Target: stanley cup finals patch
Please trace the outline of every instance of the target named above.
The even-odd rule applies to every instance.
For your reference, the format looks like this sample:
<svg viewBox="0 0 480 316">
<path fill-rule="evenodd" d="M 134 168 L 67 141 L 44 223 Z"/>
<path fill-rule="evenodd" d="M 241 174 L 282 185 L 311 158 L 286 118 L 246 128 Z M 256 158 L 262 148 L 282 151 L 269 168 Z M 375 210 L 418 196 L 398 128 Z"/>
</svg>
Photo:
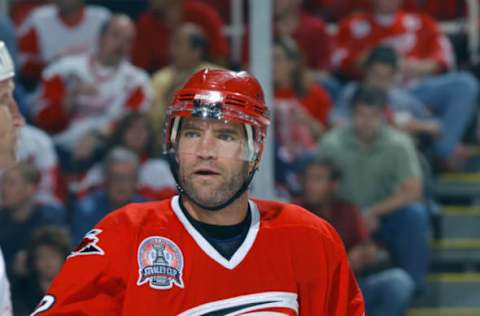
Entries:
<svg viewBox="0 0 480 316">
<path fill-rule="evenodd" d="M 139 278 L 137 282 L 139 286 L 149 281 L 149 287 L 156 289 L 170 289 L 174 284 L 181 288 L 184 287 L 182 279 L 183 261 L 183 256 L 181 250 L 174 242 L 167 238 L 158 236 L 151 236 L 142 241 L 138 249 Z"/>
</svg>

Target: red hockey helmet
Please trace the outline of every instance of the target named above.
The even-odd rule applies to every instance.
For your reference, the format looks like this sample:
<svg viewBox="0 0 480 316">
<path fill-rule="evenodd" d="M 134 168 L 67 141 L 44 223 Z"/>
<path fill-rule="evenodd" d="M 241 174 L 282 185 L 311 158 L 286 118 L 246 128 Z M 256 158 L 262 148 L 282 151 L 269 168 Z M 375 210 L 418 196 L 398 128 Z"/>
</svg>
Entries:
<svg viewBox="0 0 480 316">
<path fill-rule="evenodd" d="M 203 69 L 194 74 L 186 84 L 175 94 L 173 102 L 167 110 L 166 143 L 167 152 L 174 150 L 181 118 L 192 117 L 230 121 L 244 124 L 247 137 L 248 150 L 249 154 L 247 160 L 255 160 L 259 158 L 263 150 L 263 144 L 266 134 L 267 128 L 270 123 L 270 117 L 268 109 L 265 103 L 263 91 L 258 81 L 251 75 L 245 71 L 239 72 L 224 70 Z"/>
</svg>

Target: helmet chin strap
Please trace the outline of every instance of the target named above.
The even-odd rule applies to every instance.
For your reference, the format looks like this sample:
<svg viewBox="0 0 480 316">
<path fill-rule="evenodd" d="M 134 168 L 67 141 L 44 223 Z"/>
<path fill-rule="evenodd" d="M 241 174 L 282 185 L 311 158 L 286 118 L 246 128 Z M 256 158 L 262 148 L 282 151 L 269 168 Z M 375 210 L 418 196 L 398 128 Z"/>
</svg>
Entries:
<svg viewBox="0 0 480 316">
<path fill-rule="evenodd" d="M 248 188 L 252 180 L 254 175 L 257 170 L 256 166 L 249 174 L 246 180 L 235 194 L 225 202 L 214 206 L 208 206 L 203 204 L 192 197 L 186 191 L 182 186 L 179 175 L 179 166 L 174 152 L 170 152 L 167 156 L 168 157 L 170 169 L 176 181 L 177 185 L 177 189 L 179 193 L 185 196 L 197 206 L 203 209 L 210 211 L 217 211 L 225 208 L 239 198 Z M 258 163 L 258 159 L 255 163 L 257 165 Z"/>
</svg>

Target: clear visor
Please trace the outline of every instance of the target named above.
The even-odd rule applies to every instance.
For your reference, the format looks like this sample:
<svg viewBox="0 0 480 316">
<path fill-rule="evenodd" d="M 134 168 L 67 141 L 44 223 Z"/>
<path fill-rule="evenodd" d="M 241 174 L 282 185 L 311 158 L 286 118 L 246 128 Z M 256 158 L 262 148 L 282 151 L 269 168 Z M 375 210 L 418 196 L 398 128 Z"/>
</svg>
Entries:
<svg viewBox="0 0 480 316">
<path fill-rule="evenodd" d="M 178 154 L 196 155 L 200 158 L 217 158 L 250 161 L 255 160 L 259 152 L 260 140 L 259 129 L 254 129 L 258 123 L 255 119 L 246 114 L 237 106 L 232 106 L 225 103 L 223 94 L 212 91 L 206 91 L 195 95 L 192 101 L 177 102 L 169 109 L 169 116 L 174 119 L 170 123 L 170 148 Z"/>
<path fill-rule="evenodd" d="M 253 137 L 253 132 L 250 125 L 223 119 L 204 118 L 192 117 L 176 117 L 173 122 L 171 138 L 172 148 L 178 155 L 194 155 L 201 159 L 225 159 L 247 161 L 251 161 L 255 159 L 257 151 Z"/>
</svg>

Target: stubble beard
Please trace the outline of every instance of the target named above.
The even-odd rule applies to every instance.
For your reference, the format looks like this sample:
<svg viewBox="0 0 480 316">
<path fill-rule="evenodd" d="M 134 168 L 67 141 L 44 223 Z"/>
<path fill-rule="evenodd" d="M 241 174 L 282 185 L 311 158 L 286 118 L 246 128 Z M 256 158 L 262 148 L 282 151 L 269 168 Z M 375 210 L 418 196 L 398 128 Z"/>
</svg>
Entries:
<svg viewBox="0 0 480 316">
<path fill-rule="evenodd" d="M 249 167 L 247 162 L 243 162 L 241 167 L 232 174 L 224 175 L 222 174 L 220 181 L 212 183 L 209 181 L 200 181 L 194 182 L 192 179 L 184 169 L 180 168 L 180 177 L 181 185 L 187 196 L 197 204 L 208 207 L 215 207 L 225 203 L 235 195 L 240 189 L 248 177 L 248 171 Z"/>
</svg>

